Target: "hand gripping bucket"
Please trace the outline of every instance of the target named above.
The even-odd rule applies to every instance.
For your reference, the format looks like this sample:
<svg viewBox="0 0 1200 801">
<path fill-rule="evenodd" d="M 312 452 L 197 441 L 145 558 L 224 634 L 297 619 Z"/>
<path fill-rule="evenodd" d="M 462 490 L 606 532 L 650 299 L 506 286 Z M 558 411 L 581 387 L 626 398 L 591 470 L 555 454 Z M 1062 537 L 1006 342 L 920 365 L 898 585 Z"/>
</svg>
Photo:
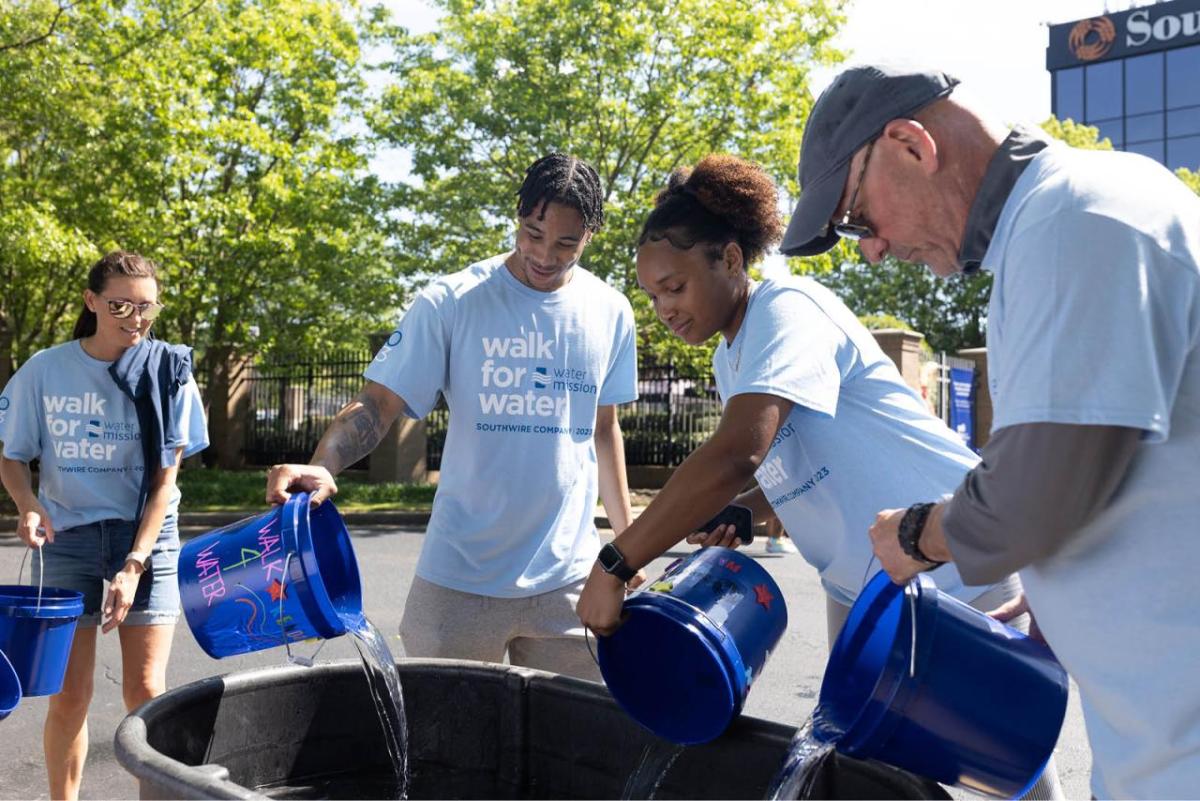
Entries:
<svg viewBox="0 0 1200 801">
<path fill-rule="evenodd" d="M 906 587 L 895 586 L 882 571 L 872 579 L 855 603 L 831 653 L 823 679 L 815 721 L 817 738 L 835 742 L 839 752 L 861 759 L 872 758 L 941 782 L 1000 796 L 1019 797 L 1038 779 L 1057 742 L 1067 703 L 1068 681 L 1066 673 L 1046 646 L 939 591 L 930 577 L 922 573 Z"/>
<path fill-rule="evenodd" d="M 52 695 L 61 691 L 79 617 L 83 612 L 83 595 L 77 591 L 17 584 L 0 586 L 0 647 L 13 668 L 24 696 Z"/>
<path fill-rule="evenodd" d="M 361 587 L 357 565 L 346 527 L 332 502 L 326 500 L 318 507 L 310 506 L 308 493 L 299 493 L 272 510 L 210 532 L 186 543 L 180 551 L 179 582 L 185 617 L 198 643 L 211 657 L 218 658 L 270 648 L 312 638 L 329 639 L 346 633 L 346 620 L 352 621 L 362 616 Z"/>
<path fill-rule="evenodd" d="M 16 709 L 21 697 L 21 687 L 19 679 L 11 663 L 1 649 L 0 652 L 0 720 L 4 719 Z"/>
<path fill-rule="evenodd" d="M 730 548 L 704 548 L 672 564 L 660 578 L 626 598 L 622 626 L 611 636 L 598 638 L 598 659 L 603 678 L 616 701 L 633 719 L 657 735 L 679 744 L 705 743 L 719 736 L 740 712 L 750 687 L 787 626 L 786 606 L 777 584 L 756 561 Z"/>
</svg>

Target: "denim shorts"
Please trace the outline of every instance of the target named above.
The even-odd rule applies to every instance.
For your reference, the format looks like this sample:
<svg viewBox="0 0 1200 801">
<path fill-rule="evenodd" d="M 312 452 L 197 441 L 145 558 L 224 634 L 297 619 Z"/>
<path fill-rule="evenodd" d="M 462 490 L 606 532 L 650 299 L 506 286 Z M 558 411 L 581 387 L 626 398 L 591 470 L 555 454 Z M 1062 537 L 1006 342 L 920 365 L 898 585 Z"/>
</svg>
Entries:
<svg viewBox="0 0 1200 801">
<path fill-rule="evenodd" d="M 100 611 L 105 592 L 104 582 L 112 580 L 116 572 L 123 568 L 127 554 L 131 551 L 135 533 L 134 523 L 130 521 L 106 520 L 55 532 L 55 541 L 42 544 L 41 557 L 32 554 L 34 585 L 39 581 L 39 568 L 45 569 L 42 580 L 46 586 L 80 591 L 84 598 L 84 613 L 79 620 L 79 625 L 97 625 L 101 619 Z M 164 522 L 163 529 L 152 549 L 150 568 L 140 577 L 134 599 L 123 625 L 154 625 L 175 623 L 180 613 L 180 597 L 177 580 L 178 561 L 180 545 L 176 518 Z"/>
</svg>

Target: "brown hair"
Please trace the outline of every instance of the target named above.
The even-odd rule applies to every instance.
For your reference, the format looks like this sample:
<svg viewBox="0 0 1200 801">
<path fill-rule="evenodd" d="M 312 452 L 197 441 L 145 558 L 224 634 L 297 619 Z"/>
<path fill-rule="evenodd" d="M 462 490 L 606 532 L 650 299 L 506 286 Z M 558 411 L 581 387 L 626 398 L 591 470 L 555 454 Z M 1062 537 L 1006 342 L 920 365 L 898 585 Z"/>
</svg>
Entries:
<svg viewBox="0 0 1200 801">
<path fill-rule="evenodd" d="M 157 266 L 150 260 L 137 254 L 118 250 L 106 254 L 90 268 L 88 275 L 87 288 L 97 295 L 103 292 L 110 277 L 153 278 L 159 286 Z M 97 315 L 85 305 L 74 327 L 72 338 L 77 339 L 93 335 L 97 329 Z"/>
<path fill-rule="evenodd" d="M 784 228 L 777 204 L 778 190 L 773 180 L 756 164 L 732 155 L 710 155 L 701 160 L 693 169 L 681 168 L 672 173 L 667 186 L 657 195 L 654 209 L 645 222 L 638 244 L 666 238 L 675 248 L 686 250 L 698 244 L 710 245 L 713 257 L 718 257 L 722 248 L 732 240 L 738 243 L 747 265 L 759 260 L 782 236 Z"/>
</svg>

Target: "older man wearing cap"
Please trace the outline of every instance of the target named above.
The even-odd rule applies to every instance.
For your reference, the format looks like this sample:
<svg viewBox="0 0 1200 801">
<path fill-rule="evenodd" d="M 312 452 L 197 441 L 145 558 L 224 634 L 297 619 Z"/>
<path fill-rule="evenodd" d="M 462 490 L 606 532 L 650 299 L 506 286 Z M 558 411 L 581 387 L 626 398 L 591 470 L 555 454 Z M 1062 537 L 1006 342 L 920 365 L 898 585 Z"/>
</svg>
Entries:
<svg viewBox="0 0 1200 801">
<path fill-rule="evenodd" d="M 1043 634 L 1079 685 L 1094 759 L 1092 787 L 1096 797 L 1195 798 L 1200 782 L 1200 618 L 1188 604 L 1200 558 L 1200 200 L 1158 163 L 1131 153 L 1074 150 L 1021 127 L 1008 131 L 989 122 L 953 93 L 958 82 L 947 74 L 868 66 L 844 71 L 816 102 L 805 131 L 799 169 L 802 191 L 781 250 L 799 256 L 825 252 L 841 237 L 855 239 L 870 262 L 893 257 L 927 264 L 939 277 L 986 268 L 995 275 L 988 316 L 990 389 L 995 410 L 994 429 L 981 461 L 949 500 L 921 499 L 907 510 L 884 510 L 870 532 L 876 554 L 897 583 L 943 561 L 955 560 L 965 581 L 981 584 L 1018 569 Z"/>
</svg>

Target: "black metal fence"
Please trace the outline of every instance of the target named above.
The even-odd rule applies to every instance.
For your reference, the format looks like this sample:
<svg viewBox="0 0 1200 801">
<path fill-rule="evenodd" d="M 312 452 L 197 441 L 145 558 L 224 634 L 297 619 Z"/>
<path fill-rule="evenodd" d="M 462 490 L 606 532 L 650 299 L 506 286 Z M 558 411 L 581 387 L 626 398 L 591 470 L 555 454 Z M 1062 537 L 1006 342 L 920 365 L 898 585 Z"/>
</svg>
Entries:
<svg viewBox="0 0 1200 801">
<path fill-rule="evenodd" d="M 715 431 L 722 410 L 711 377 L 689 377 L 681 375 L 671 365 L 643 365 L 639 368 L 638 401 L 618 407 L 618 417 L 622 429 L 627 465 L 677 467 L 685 457 Z M 440 469 L 449 413 L 443 401 L 426 419 L 427 447 L 427 467 L 433 470 Z"/>
<path fill-rule="evenodd" d="M 324 432 L 338 410 L 356 396 L 363 384 L 362 373 L 373 357 L 367 350 L 346 350 L 313 355 L 307 358 L 266 360 L 253 365 L 249 379 L 249 402 L 245 454 L 248 463 L 265 465 L 280 462 L 307 462 Z M 711 377 L 681 376 L 671 365 L 641 365 L 637 401 L 618 408 L 624 439 L 627 465 L 675 467 L 716 429 L 721 409 Z M 440 469 L 449 415 L 443 401 L 426 419 L 428 469 Z M 366 468 L 369 457 L 354 466 Z"/>
<path fill-rule="evenodd" d="M 363 386 L 362 373 L 373 356 L 368 350 L 344 350 L 315 354 L 307 358 L 268 360 L 253 365 L 249 379 L 249 406 L 244 456 L 252 464 L 271 464 L 279 462 L 307 462 L 325 430 L 339 409 L 356 396 Z M 368 464 L 365 458 L 354 467 L 364 467 Z"/>
</svg>

